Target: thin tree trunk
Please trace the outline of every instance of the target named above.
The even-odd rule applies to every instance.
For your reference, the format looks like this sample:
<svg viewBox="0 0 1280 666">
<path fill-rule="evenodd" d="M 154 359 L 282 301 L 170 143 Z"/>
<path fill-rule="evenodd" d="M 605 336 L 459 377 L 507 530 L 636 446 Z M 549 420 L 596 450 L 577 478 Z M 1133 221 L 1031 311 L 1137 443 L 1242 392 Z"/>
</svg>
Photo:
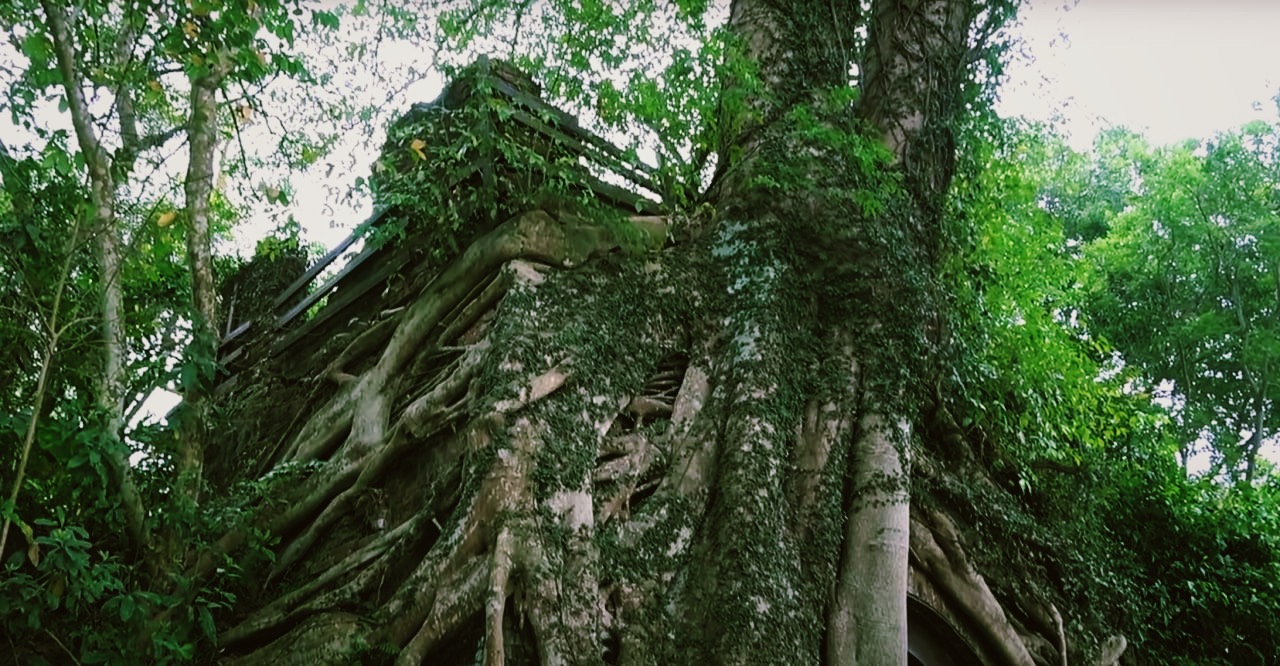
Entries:
<svg viewBox="0 0 1280 666">
<path fill-rule="evenodd" d="M 66 239 L 66 255 L 55 291 L 48 318 L 43 322 L 47 337 L 32 403 L 31 415 L 25 435 L 19 462 L 8 497 L 8 504 L 16 509 L 16 502 L 20 492 L 31 450 L 34 444 L 47 390 L 48 379 L 53 367 L 53 361 L 58 352 L 63 332 L 76 322 L 66 323 L 62 321 L 62 300 L 67 283 L 71 276 L 71 266 L 76 246 L 80 241 L 81 223 L 78 217 L 71 232 Z M 0 553 L 4 553 L 12 518 L 6 515 L 0 534 Z M 0 157 L 7 157 L 3 152 L 4 146 L 0 142 Z"/>
<path fill-rule="evenodd" d="M 16 502 L 20 492 L 31 450 L 35 439 L 46 390 L 47 380 L 51 370 L 52 360 L 58 349 L 59 337 L 58 332 L 52 332 L 45 348 L 33 398 L 31 415 L 24 438 L 18 466 L 13 479 L 7 502 L 16 512 Z M 12 523 L 12 516 L 6 513 L 3 525 L 0 529 L 0 553 L 4 553 L 10 528 Z M 55 298 L 54 314 L 52 320 L 56 326 L 58 298 Z"/>
<path fill-rule="evenodd" d="M 89 174 L 94 219 L 93 232 L 95 237 L 101 290 L 101 319 L 103 334 L 103 364 L 99 380 L 97 404 L 102 416 L 103 429 L 110 442 L 107 448 L 109 461 L 125 515 L 129 537 L 135 548 L 145 548 L 148 539 L 145 527 L 145 512 L 140 495 L 133 480 L 126 446 L 122 440 L 126 376 L 123 290 L 120 279 L 123 257 L 116 227 L 115 204 L 115 185 L 110 157 L 98 138 L 93 122 L 93 117 L 83 91 L 83 79 L 76 60 L 73 30 L 65 8 L 54 0 L 41 0 L 79 146 L 84 155 Z"/>
<path fill-rule="evenodd" d="M 213 186 L 217 139 L 217 90 L 226 69 L 214 64 L 215 71 L 193 78 L 190 97 L 191 113 L 188 129 L 190 155 L 185 185 L 187 222 L 187 252 L 192 281 L 194 335 L 187 362 L 197 364 L 196 381 L 185 387 L 185 411 L 179 431 L 178 468 L 180 495 L 197 504 L 202 484 L 204 456 L 203 448 L 208 422 L 207 393 L 215 371 L 218 340 L 217 299 L 211 256 L 210 201 Z"/>
</svg>

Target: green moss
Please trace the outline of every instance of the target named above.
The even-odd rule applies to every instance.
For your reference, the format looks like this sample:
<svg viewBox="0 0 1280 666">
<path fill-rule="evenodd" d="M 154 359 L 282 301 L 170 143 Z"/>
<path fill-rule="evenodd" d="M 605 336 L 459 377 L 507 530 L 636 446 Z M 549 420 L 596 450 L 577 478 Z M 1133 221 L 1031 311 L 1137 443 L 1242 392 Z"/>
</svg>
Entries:
<svg viewBox="0 0 1280 666">
<path fill-rule="evenodd" d="M 542 500 L 560 491 L 580 488 L 595 466 L 599 436 L 592 425 L 614 416 L 619 398 L 637 393 L 659 359 L 683 337 L 679 332 L 680 323 L 690 315 L 687 300 L 662 270 L 648 270 L 640 258 L 603 259 L 582 270 L 553 273 L 536 287 L 518 286 L 509 291 L 489 332 L 495 349 L 502 350 L 489 358 L 476 379 L 481 411 L 489 410 L 501 401 L 514 399 L 532 378 L 558 365 L 567 368 L 571 378 L 554 399 L 534 403 L 523 414 L 541 429 L 533 476 L 535 495 Z"/>
</svg>

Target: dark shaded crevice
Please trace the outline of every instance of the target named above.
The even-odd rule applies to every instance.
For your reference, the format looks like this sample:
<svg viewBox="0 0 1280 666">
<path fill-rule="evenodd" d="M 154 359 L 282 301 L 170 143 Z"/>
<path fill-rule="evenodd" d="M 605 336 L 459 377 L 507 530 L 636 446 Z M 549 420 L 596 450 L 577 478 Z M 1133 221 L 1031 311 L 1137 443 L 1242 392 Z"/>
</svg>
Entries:
<svg viewBox="0 0 1280 666">
<path fill-rule="evenodd" d="M 459 628 L 440 642 L 440 647 L 428 654 L 422 663 L 434 666 L 477 666 L 484 663 L 485 637 L 485 619 L 483 613 L 477 613 L 460 624 Z M 503 630 L 504 664 L 508 666 L 537 666 L 540 662 L 537 640 L 531 623 L 527 621 L 519 611 L 515 600 L 509 596 L 503 614 Z"/>
<path fill-rule="evenodd" d="M 503 639 L 505 650 L 505 666 L 538 666 L 540 660 L 537 640 L 531 622 L 526 621 L 524 615 L 517 607 L 516 599 L 513 595 L 507 599 L 503 617 Z"/>
<path fill-rule="evenodd" d="M 439 540 L 442 533 L 436 520 L 422 520 L 414 536 L 404 544 L 396 547 L 389 553 L 383 556 L 391 559 L 377 587 L 371 591 L 370 600 L 374 606 L 380 606 L 390 600 L 405 581 L 408 581 Z M 454 507 L 449 507 L 450 512 Z"/>
<path fill-rule="evenodd" d="M 661 484 L 661 480 L 665 474 L 665 468 L 649 475 L 639 484 L 629 500 L 629 509 L 634 513 L 638 511 L 654 496 Z"/>
<path fill-rule="evenodd" d="M 925 666 L 978 666 L 982 663 L 972 648 L 956 629 L 936 611 L 918 599 L 908 596 L 908 625 L 909 663 Z"/>
<path fill-rule="evenodd" d="M 618 666 L 621 660 L 622 652 L 622 640 L 620 632 L 611 629 L 602 639 L 602 661 L 609 666 Z"/>
<path fill-rule="evenodd" d="M 689 365 L 689 359 L 686 353 L 680 352 L 665 356 L 658 364 L 654 371 L 645 383 L 642 394 L 648 396 L 662 399 L 669 402 L 673 401 L 682 385 L 684 377 Z"/>
<path fill-rule="evenodd" d="M 437 666 L 472 666 L 483 663 L 483 653 L 485 636 L 484 613 L 477 613 L 460 624 L 456 630 L 441 640 L 438 647 L 427 655 L 422 663 Z"/>
<path fill-rule="evenodd" d="M 457 488 L 460 484 L 460 466 L 454 466 L 451 472 L 436 480 L 435 486 L 451 489 L 444 493 L 422 497 L 419 511 L 423 512 L 413 536 L 403 544 L 398 545 L 384 557 L 391 558 L 388 563 L 376 589 L 372 590 L 372 602 L 379 606 L 391 599 L 403 583 L 411 577 L 436 546 L 443 534 L 442 530 L 449 517 L 456 512 L 460 498 Z M 395 514 L 401 509 L 388 507 L 389 512 L 396 520 L 403 519 Z M 402 489 L 399 496 L 391 492 L 392 497 L 405 497 Z"/>
</svg>

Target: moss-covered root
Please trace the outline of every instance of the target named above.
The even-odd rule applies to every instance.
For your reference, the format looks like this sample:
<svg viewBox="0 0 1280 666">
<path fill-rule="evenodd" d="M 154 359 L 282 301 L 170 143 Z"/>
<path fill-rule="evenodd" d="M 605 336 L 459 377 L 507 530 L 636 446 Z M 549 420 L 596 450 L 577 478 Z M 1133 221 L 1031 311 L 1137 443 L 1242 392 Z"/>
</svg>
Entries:
<svg viewBox="0 0 1280 666">
<path fill-rule="evenodd" d="M 456 321 L 478 315 L 474 300 L 496 303 L 501 294 L 481 288 L 505 263 L 526 258 L 564 267 L 578 266 L 591 257 L 618 247 L 625 241 L 618 230 L 575 219 L 562 222 L 539 210 L 512 219 L 472 244 L 463 255 L 442 272 L 398 320 L 374 366 L 345 384 L 336 396 L 307 421 L 291 445 L 284 460 L 295 463 L 328 458 L 326 469 L 308 480 L 308 492 L 280 515 L 272 516 L 273 532 L 291 531 L 320 512 L 282 554 L 272 574 L 278 575 L 307 553 L 361 490 L 415 438 L 427 428 L 423 422 L 448 411 L 447 407 L 467 385 L 476 364 L 465 364 L 440 385 L 446 389 L 421 397 L 393 423 L 391 407 L 401 387 L 397 380 L 423 347 L 447 344 L 441 332 L 457 331 Z M 655 242 L 665 238 L 665 229 L 646 219 L 637 229 Z M 353 344 L 364 344 L 359 337 Z"/>
<path fill-rule="evenodd" d="M 318 410 L 293 441 L 288 458 L 295 463 L 323 456 L 328 462 L 303 483 L 298 501 L 273 518 L 282 533 L 292 531 L 273 573 L 283 575 L 323 543 L 322 536 L 349 514 L 384 472 L 429 441 L 448 449 L 464 470 L 457 502 L 423 507 L 413 518 L 327 565 L 319 575 L 222 635 L 234 647 L 286 628 L 287 634 L 242 663 L 259 663 L 308 630 L 310 619 L 369 601 L 372 581 L 399 567 L 401 579 L 392 595 L 350 632 L 351 644 L 398 650 L 397 663 L 418 664 L 480 616 L 483 620 L 486 664 L 505 661 L 504 615 L 514 609 L 531 623 L 543 664 L 603 661 L 602 618 L 607 616 L 598 570 L 595 488 L 604 484 L 612 493 L 601 505 L 606 519 L 622 517 L 640 478 L 663 456 L 644 428 L 614 437 L 611 426 L 621 416 L 638 423 L 657 418 L 690 420 L 703 397 L 628 394 L 613 378 L 619 374 L 600 362 L 634 366 L 672 346 L 671 330 L 647 314 L 607 330 L 575 329 L 581 323 L 615 320 L 594 309 L 642 309 L 674 292 L 640 285 L 657 274 L 624 271 L 625 286 L 589 270 L 555 295 L 543 293 L 547 265 L 573 268 L 619 244 L 616 232 L 577 219 L 562 223 L 539 211 L 518 217 L 475 243 L 376 337 L 385 343 L 371 367 L 345 381 L 332 402 Z M 444 359 L 427 384 L 409 388 L 405 379 L 424 355 Z M 683 368 L 663 370 L 661 385 L 672 390 L 683 383 Z M 424 524 L 441 525 L 443 532 L 416 548 Z M 665 230 L 644 219 L 640 231 L 665 240 Z M 341 354 L 344 366 L 360 354 Z M 368 338 L 352 342 L 367 350 Z M 346 663 L 338 657 L 315 663 Z"/>
<path fill-rule="evenodd" d="M 251 654 L 241 658 L 226 660 L 219 662 L 231 666 L 305 666 L 349 663 L 352 646 L 367 629 L 357 615 L 343 612 L 328 612 L 313 615 L 303 620 L 290 632 Z"/>
</svg>

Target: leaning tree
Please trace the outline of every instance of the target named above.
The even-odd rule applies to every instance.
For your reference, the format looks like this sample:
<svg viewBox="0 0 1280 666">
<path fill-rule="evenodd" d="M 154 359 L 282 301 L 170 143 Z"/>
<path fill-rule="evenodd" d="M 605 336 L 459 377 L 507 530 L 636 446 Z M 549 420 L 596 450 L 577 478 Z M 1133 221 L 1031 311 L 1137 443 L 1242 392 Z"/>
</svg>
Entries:
<svg viewBox="0 0 1280 666">
<path fill-rule="evenodd" d="M 545 663 L 907 663 L 908 591 L 934 590 L 963 620 L 994 663 L 1066 663 L 1063 618 L 1050 599 L 998 597 L 967 557 L 955 516 L 913 499 L 913 479 L 958 438 L 936 409 L 949 326 L 938 268 L 948 249 L 943 230 L 961 120 L 976 106 L 988 42 L 1013 11 L 1004 1 L 892 0 L 822 3 L 736 0 L 727 19 L 733 38 L 714 119 L 718 168 L 699 205 L 683 210 L 617 212 L 565 144 L 509 128 L 513 117 L 554 131 L 557 118 L 487 101 L 486 84 L 533 96 L 537 88 L 504 66 L 496 84 L 455 83 L 436 105 L 421 105 L 394 126 L 372 180 L 386 210 L 371 228 L 369 257 L 353 280 L 385 285 L 376 298 L 345 298 L 355 314 L 322 340 L 280 329 L 258 342 L 257 356 L 222 396 L 227 438 L 209 445 L 211 482 L 249 481 L 260 497 L 246 526 L 229 530 L 191 566 L 198 577 L 228 570 L 224 553 L 271 551 L 270 561 L 241 573 L 255 584 L 220 621 L 221 656 L 237 663 Z M 298 343 L 289 354 L 264 354 L 283 337 Z M 500 157 L 473 160 L 484 144 Z M 341 284 L 325 308 L 344 298 Z"/>
</svg>

